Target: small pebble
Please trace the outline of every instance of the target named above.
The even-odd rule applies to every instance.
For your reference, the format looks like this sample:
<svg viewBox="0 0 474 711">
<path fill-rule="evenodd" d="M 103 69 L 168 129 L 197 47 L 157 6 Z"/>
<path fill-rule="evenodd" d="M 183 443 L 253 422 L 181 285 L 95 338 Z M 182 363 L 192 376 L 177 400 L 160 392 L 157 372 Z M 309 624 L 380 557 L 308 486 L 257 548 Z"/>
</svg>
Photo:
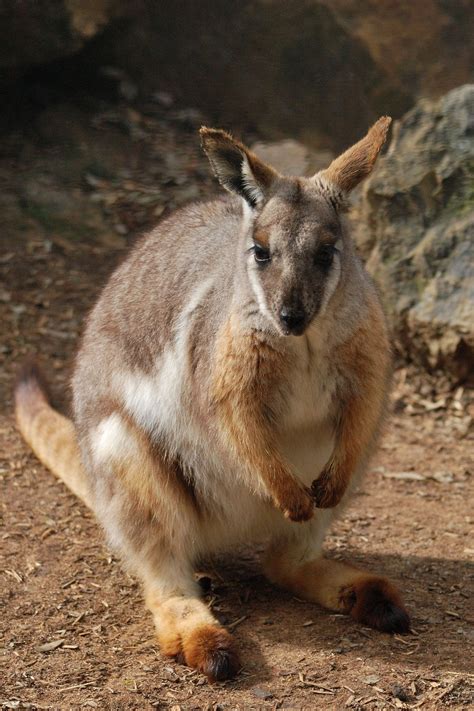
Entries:
<svg viewBox="0 0 474 711">
<path fill-rule="evenodd" d="M 269 691 L 258 687 L 253 687 L 255 688 L 251 689 L 251 693 L 258 698 L 265 700 L 268 699 L 273 698 L 273 694 Z"/>
</svg>

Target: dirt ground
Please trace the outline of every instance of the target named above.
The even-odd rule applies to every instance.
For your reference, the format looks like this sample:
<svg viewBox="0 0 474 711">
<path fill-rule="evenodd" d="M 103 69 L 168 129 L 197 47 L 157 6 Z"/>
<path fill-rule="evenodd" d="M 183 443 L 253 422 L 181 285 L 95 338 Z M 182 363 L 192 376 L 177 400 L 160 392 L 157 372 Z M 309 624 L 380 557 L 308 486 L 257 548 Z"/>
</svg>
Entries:
<svg viewBox="0 0 474 711">
<path fill-rule="evenodd" d="M 4 139 L 0 173 L 3 245 L 0 256 L 0 464 L 2 519 L 0 568 L 2 661 L 0 699 L 3 708 L 58 709 L 311 709 L 474 708 L 473 513 L 473 393 L 438 378 L 421 375 L 412 367 L 400 368 L 396 374 L 392 415 L 379 452 L 354 500 L 327 539 L 327 552 L 392 577 L 401 587 L 413 620 L 413 634 L 404 637 L 380 634 L 270 587 L 258 569 L 258 551 L 243 550 L 207 571 L 213 581 L 208 600 L 221 620 L 233 630 L 241 649 L 243 669 L 237 680 L 210 686 L 199 674 L 161 657 L 154 640 L 151 618 L 145 610 L 139 587 L 110 555 L 92 515 L 38 463 L 16 433 L 11 408 L 12 373 L 26 353 L 36 352 L 45 364 L 59 404 L 68 407 L 67 381 L 83 318 L 107 276 L 135 234 L 184 201 L 208 194 L 215 188 L 198 148 L 196 129 L 202 119 L 196 112 L 175 110 L 166 96 L 139 110 L 124 106 L 91 111 L 60 105 L 37 116 L 30 128 Z"/>
</svg>

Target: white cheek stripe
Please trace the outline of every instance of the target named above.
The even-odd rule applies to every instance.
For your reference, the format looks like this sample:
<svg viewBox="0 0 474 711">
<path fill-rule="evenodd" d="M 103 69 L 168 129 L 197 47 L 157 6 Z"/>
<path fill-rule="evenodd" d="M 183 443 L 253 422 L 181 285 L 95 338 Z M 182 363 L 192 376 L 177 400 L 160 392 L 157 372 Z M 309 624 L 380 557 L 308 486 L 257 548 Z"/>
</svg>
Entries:
<svg viewBox="0 0 474 711">
<path fill-rule="evenodd" d="M 328 304 L 336 289 L 340 279 L 341 269 L 340 255 L 337 252 L 334 257 L 334 260 L 329 278 L 326 284 L 324 294 L 319 313 L 322 314 L 326 309 Z"/>
<path fill-rule="evenodd" d="M 253 254 L 252 252 L 248 257 L 247 266 L 247 271 L 251 285 L 259 307 L 261 314 L 265 316 L 273 323 L 273 319 L 266 303 L 265 296 L 256 271 L 258 267 L 256 266 Z"/>
</svg>

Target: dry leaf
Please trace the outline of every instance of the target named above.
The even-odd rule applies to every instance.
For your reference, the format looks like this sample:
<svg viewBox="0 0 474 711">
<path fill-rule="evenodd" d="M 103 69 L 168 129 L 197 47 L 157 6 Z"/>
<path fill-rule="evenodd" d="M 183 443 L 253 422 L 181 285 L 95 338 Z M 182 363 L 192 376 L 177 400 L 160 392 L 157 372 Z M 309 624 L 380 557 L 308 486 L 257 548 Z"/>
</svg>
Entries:
<svg viewBox="0 0 474 711">
<path fill-rule="evenodd" d="M 56 649 L 64 644 L 64 640 L 62 639 L 58 639 L 60 640 L 54 640 L 50 642 L 48 642 L 42 645 L 38 648 L 38 651 L 43 652 L 48 652 L 52 651 Z"/>
</svg>

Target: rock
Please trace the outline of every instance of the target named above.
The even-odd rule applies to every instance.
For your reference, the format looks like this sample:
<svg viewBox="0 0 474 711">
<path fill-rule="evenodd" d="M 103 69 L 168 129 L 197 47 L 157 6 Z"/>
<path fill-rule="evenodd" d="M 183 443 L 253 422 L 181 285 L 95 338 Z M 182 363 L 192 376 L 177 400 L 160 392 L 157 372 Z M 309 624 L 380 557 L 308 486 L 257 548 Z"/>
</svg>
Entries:
<svg viewBox="0 0 474 711">
<path fill-rule="evenodd" d="M 81 49 L 85 43 L 96 35 L 114 18 L 125 12 L 125 0 L 50 0 L 38 3 L 34 0 L 3 0 L 0 10 L 0 68 L 23 68 L 51 61 L 74 53 Z"/>
<path fill-rule="evenodd" d="M 364 134 L 368 125 L 384 112 L 399 118 L 420 96 L 436 98 L 448 90 L 471 79 L 474 60 L 473 28 L 474 4 L 468 0 L 381 1 L 367 0 L 225 0 L 176 0 L 172 3 L 143 0 L 134 3 L 123 0 L 4 0 L 0 5 L 0 82 L 13 85 L 33 67 L 74 55 L 64 77 L 85 86 L 96 82 L 100 67 L 114 68 L 109 78 L 116 80 L 122 72 L 128 79 L 119 83 L 119 94 L 132 102 L 138 94 L 153 95 L 164 108 L 173 104 L 197 107 L 225 128 L 256 128 L 260 134 L 276 140 L 291 136 L 311 145 L 339 151 Z M 201 118 L 187 115 L 181 120 L 194 126 Z M 38 70 L 37 77 L 54 82 L 47 67 L 45 74 Z M 42 98 L 45 88 L 40 82 L 39 93 Z"/>
<path fill-rule="evenodd" d="M 117 23 L 116 33 L 105 38 L 108 63 L 123 66 L 138 83 L 143 93 L 170 92 L 179 104 L 200 107 L 207 115 L 216 116 L 221 126 L 235 131 L 238 126 L 257 129 L 260 134 L 275 140 L 290 136 L 318 148 L 327 147 L 338 152 L 364 134 L 368 125 L 384 112 L 399 118 L 421 97 L 437 98 L 452 88 L 471 80 L 474 61 L 473 28 L 474 4 L 468 0 L 437 1 L 311 0 L 222 0 L 218 3 L 208 0 L 177 0 L 173 3 L 162 3 L 146 0 L 128 23 Z"/>
<path fill-rule="evenodd" d="M 403 354 L 426 365 L 432 369 L 444 368 L 455 378 L 465 379 L 474 374 L 474 84 L 454 89 L 436 102 L 422 100 L 395 125 L 390 147 L 386 155 L 379 159 L 378 167 L 365 186 L 355 235 L 359 248 L 367 260 L 367 266 L 380 285 L 392 318 L 398 344 Z"/>
<path fill-rule="evenodd" d="M 257 687 L 253 687 L 250 691 L 251 691 L 252 695 L 258 698 L 263 700 L 267 700 L 273 698 L 273 693 L 265 689 Z"/>
<path fill-rule="evenodd" d="M 402 91 L 408 91 L 414 96 L 437 97 L 456 86 L 471 81 L 474 58 L 474 46 L 472 42 L 474 15 L 474 5 L 467 0 L 455 0 L 449 3 L 442 3 L 435 0 L 425 0 L 421 3 L 405 0 L 374 2 L 370 0 L 321 0 L 333 13 L 339 25 L 345 28 L 353 39 L 357 39 L 365 46 L 374 62 L 381 72 L 386 75 L 388 85 Z"/>
<path fill-rule="evenodd" d="M 409 693 L 406 688 L 399 684 L 394 684 L 392 688 L 392 695 L 396 698 L 403 702 L 409 702 L 411 697 Z"/>
<path fill-rule="evenodd" d="M 305 176 L 309 176 L 328 166 L 335 155 L 330 151 L 317 151 L 313 150 L 299 142 L 292 139 L 270 142 L 257 142 L 251 146 L 252 150 L 263 160 L 269 163 L 281 173 L 286 175 Z"/>
<path fill-rule="evenodd" d="M 373 685 L 377 684 L 380 680 L 380 677 L 377 675 L 371 675 L 369 676 L 362 679 L 362 680 L 365 684 L 369 685 Z"/>
</svg>

